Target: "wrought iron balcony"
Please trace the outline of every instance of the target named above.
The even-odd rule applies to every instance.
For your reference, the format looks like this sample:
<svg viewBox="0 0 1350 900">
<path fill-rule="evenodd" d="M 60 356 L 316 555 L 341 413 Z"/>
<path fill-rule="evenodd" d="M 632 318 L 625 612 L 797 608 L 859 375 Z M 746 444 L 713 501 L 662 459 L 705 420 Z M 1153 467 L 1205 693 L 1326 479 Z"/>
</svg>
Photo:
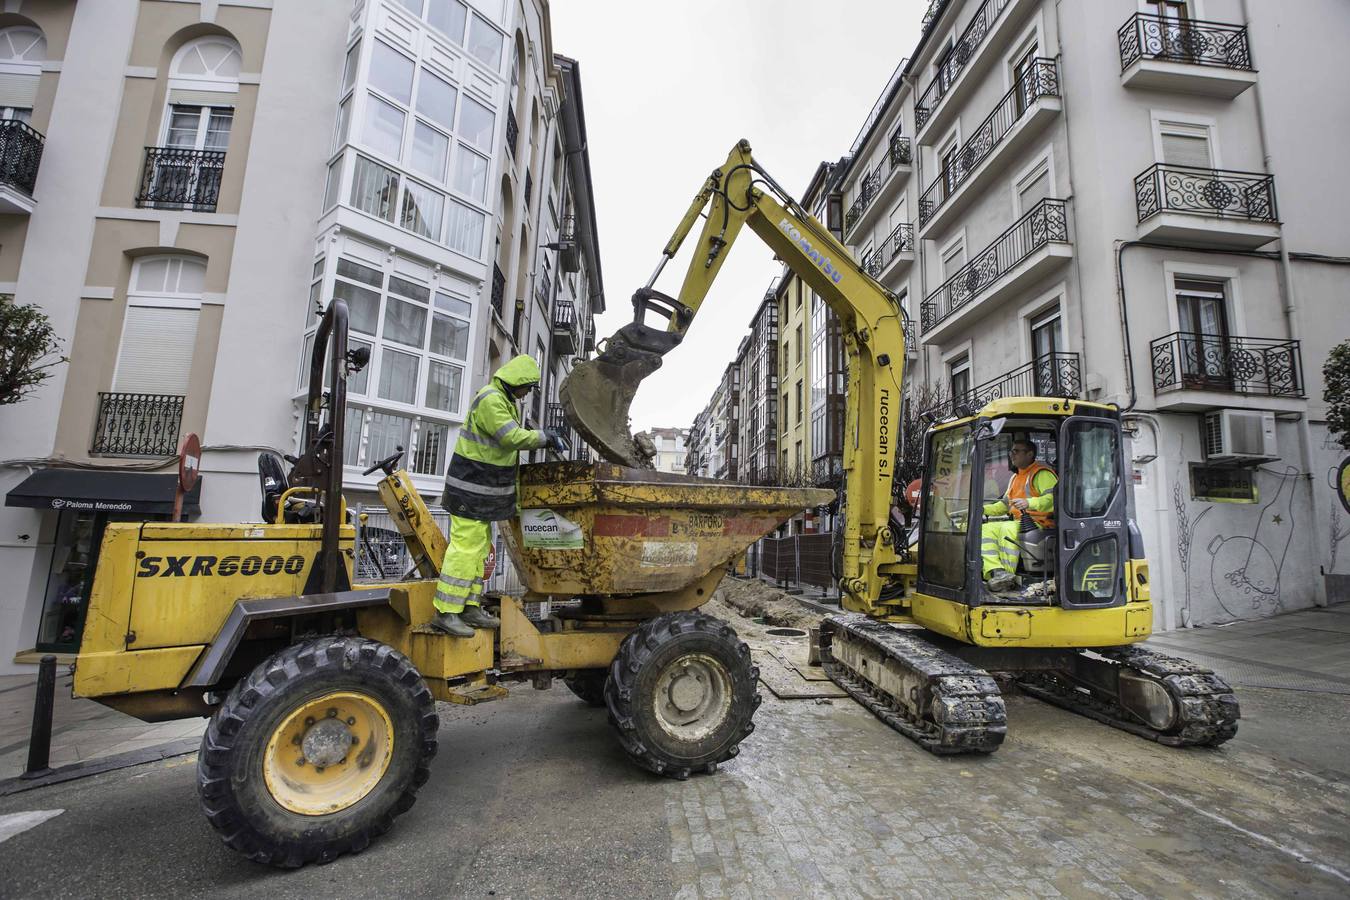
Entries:
<svg viewBox="0 0 1350 900">
<path fill-rule="evenodd" d="M 907 357 L 917 357 L 919 344 L 918 341 L 915 323 L 912 319 L 905 318 L 902 325 L 906 354 Z"/>
<path fill-rule="evenodd" d="M 42 134 L 20 120 L 0 120 L 0 184 L 11 186 L 31 196 L 34 190 L 45 139 Z"/>
<path fill-rule="evenodd" d="M 564 272 L 575 273 L 580 270 L 580 254 L 577 239 L 577 231 L 575 214 L 564 215 L 558 239 L 559 265 Z"/>
<path fill-rule="evenodd" d="M 544 427 L 560 431 L 568 442 L 570 449 L 567 458 L 573 460 L 588 460 L 590 456 L 588 446 L 577 431 L 570 424 L 566 418 L 564 406 L 560 403 L 548 403 L 545 408 L 544 421 Z"/>
<path fill-rule="evenodd" d="M 178 438 L 183 414 L 184 396 L 176 395 L 100 392 L 99 408 L 90 450 L 90 454 L 129 457 L 161 457 L 174 455 L 178 449 Z"/>
<path fill-rule="evenodd" d="M 1248 71 L 1254 71 L 1246 26 L 1189 19 L 1179 19 L 1137 12 L 1118 31 L 1122 72 L 1141 59 L 1157 60 Z"/>
<path fill-rule="evenodd" d="M 136 199 L 136 207 L 214 212 L 218 203 L 225 157 L 225 152 L 163 147 L 147 147 L 140 189 Z"/>
<path fill-rule="evenodd" d="M 949 401 L 924 411 L 924 415 L 931 415 L 939 419 L 973 415 L 990 402 L 1003 398 L 1024 396 L 1081 398 L 1082 390 L 1080 359 L 1078 353 L 1054 352 L 1045 354 L 1024 365 L 1003 374 L 954 397 Z"/>
<path fill-rule="evenodd" d="M 976 12 L 966 29 L 938 65 L 936 76 L 919 98 L 915 106 L 916 127 L 922 129 L 938 105 L 955 83 L 961 72 L 975 55 L 1002 11 L 1013 0 L 986 0 Z M 928 11 L 936 15 L 941 12 L 935 5 Z"/>
<path fill-rule="evenodd" d="M 518 139 L 519 129 L 513 106 L 508 108 L 506 130 L 506 141 L 509 152 L 514 155 L 516 151 Z"/>
<path fill-rule="evenodd" d="M 850 231 L 863 217 L 868 208 L 880 195 L 883 188 L 898 170 L 908 169 L 912 161 L 912 146 L 909 137 L 894 135 L 889 143 L 887 152 L 882 162 L 860 181 L 856 198 L 845 214 L 844 225 L 846 232 Z"/>
<path fill-rule="evenodd" d="M 580 345 L 577 319 L 574 304 L 570 301 L 559 300 L 554 304 L 553 323 L 553 345 L 555 352 L 567 355 L 573 355 L 578 352 Z"/>
<path fill-rule="evenodd" d="M 883 242 L 864 258 L 861 264 L 865 271 L 871 276 L 878 279 L 894 259 L 901 253 L 911 253 L 915 250 L 913 226 L 908 223 L 900 223 Z"/>
<path fill-rule="evenodd" d="M 928 332 L 945 319 L 959 311 L 988 289 L 999 279 L 1041 248 L 1053 243 L 1068 243 L 1066 201 L 1052 198 L 1042 200 L 978 255 L 927 297 L 920 306 L 923 331 Z"/>
<path fill-rule="evenodd" d="M 1159 163 L 1151 167 L 1135 178 L 1135 188 L 1138 219 L 1140 223 L 1159 213 L 1173 212 L 1254 222 L 1277 223 L 1278 219 L 1272 175 L 1198 168 Z"/>
<path fill-rule="evenodd" d="M 996 105 L 994 109 L 957 151 L 954 157 L 941 171 L 938 177 L 921 196 L 919 205 L 920 227 L 927 225 L 935 215 L 970 178 L 977 169 L 1003 142 L 1014 127 L 1042 97 L 1059 97 L 1058 73 L 1055 60 L 1047 58 L 1037 58 Z"/>
<path fill-rule="evenodd" d="M 1150 346 L 1155 391 L 1185 389 L 1292 398 L 1304 397 L 1304 389 L 1300 341 L 1177 332 L 1155 340 Z"/>
<path fill-rule="evenodd" d="M 494 312 L 499 318 L 504 318 L 504 298 L 506 279 L 499 266 L 494 263 L 491 293 L 491 305 Z"/>
</svg>

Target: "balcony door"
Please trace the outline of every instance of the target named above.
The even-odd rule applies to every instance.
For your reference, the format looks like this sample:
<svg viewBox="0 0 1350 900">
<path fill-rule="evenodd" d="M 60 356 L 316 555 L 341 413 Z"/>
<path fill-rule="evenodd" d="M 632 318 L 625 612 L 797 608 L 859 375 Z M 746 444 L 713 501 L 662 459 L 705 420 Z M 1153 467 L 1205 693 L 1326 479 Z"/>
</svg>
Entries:
<svg viewBox="0 0 1350 900">
<path fill-rule="evenodd" d="M 1069 392 L 1060 373 L 1058 365 L 1063 346 L 1062 325 L 1059 310 L 1055 309 L 1036 318 L 1031 321 L 1031 346 L 1032 350 L 1034 389 L 1037 396 L 1066 396 Z"/>
<path fill-rule="evenodd" d="M 1157 17 L 1157 35 L 1147 34 L 1147 48 L 1151 55 L 1169 59 L 1195 59 L 1204 49 L 1196 45 L 1196 36 L 1190 27 L 1191 11 L 1188 3 L 1183 0 L 1146 0 L 1145 12 Z"/>
<path fill-rule="evenodd" d="M 188 104 L 172 104 L 168 111 L 162 148 L 155 158 L 149 184 L 150 197 L 176 208 L 214 210 L 219 192 L 225 152 L 228 146 L 233 114 L 232 107 Z"/>
<path fill-rule="evenodd" d="M 1033 103 L 1038 95 L 1038 87 L 1036 83 L 1035 62 L 1039 47 L 1034 41 L 1024 52 L 1017 57 L 1013 65 L 1013 77 L 1016 118 L 1020 118 Z"/>
<path fill-rule="evenodd" d="M 1227 390 L 1232 388 L 1232 375 L 1228 360 L 1229 330 L 1226 308 L 1225 286 L 1224 282 L 1187 279 L 1176 279 L 1176 293 L 1180 328 L 1179 347 L 1182 382 L 1188 387 Z"/>
</svg>

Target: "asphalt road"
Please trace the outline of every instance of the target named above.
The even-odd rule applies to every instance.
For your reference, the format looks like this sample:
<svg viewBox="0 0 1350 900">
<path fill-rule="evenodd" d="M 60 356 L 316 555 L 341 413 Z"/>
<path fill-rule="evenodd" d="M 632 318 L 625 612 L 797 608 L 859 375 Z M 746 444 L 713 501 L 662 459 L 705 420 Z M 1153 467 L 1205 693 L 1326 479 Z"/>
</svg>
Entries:
<svg viewBox="0 0 1350 900">
<path fill-rule="evenodd" d="M 713 775 L 677 782 L 652 777 L 630 765 L 612 736 L 603 711 L 586 708 L 560 685 L 543 694 L 521 685 L 504 701 L 469 709 L 442 705 L 441 749 L 417 805 L 366 853 L 288 873 L 252 864 L 224 848 L 197 809 L 192 756 L 0 799 L 0 815 L 65 810 L 6 839 L 0 825 L 0 897 L 214 896 L 325 897 L 451 896 L 455 897 L 940 896 L 1346 896 L 1350 891 L 1350 696 L 1265 690 L 1242 691 L 1246 731 L 1220 751 L 1165 749 L 1023 697 L 1010 697 L 1010 739 L 989 758 L 934 759 L 913 747 L 851 702 L 765 701 L 742 755 Z"/>
</svg>

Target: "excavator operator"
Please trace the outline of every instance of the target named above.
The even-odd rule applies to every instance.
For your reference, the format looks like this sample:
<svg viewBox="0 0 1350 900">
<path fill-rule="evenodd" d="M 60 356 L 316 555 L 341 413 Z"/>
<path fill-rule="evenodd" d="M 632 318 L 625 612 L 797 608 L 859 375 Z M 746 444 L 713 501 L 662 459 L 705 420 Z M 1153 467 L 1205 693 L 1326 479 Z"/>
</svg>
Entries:
<svg viewBox="0 0 1350 900">
<path fill-rule="evenodd" d="M 537 362 L 529 355 L 518 355 L 500 367 L 474 398 L 460 432 L 446 476 L 441 504 L 450 514 L 449 540 L 433 602 L 438 614 L 430 623 L 433 628 L 455 637 L 472 637 L 476 628 L 498 628 L 501 620 L 481 608 L 484 568 L 490 545 L 491 523 L 515 516 L 517 503 L 516 482 L 519 451 L 550 447 L 563 454 L 568 448 L 560 432 L 553 429 L 537 430 L 522 428 L 516 402 L 538 387 L 541 377 Z"/>
<path fill-rule="evenodd" d="M 1054 489 L 1059 479 L 1052 468 L 1037 461 L 1037 447 L 1028 437 L 1020 436 L 1013 441 L 1010 451 L 1010 461 L 1014 474 L 1002 499 L 983 506 L 985 517 L 1011 515 L 1011 521 L 984 521 L 981 532 L 983 576 L 990 590 L 995 592 L 1007 590 L 1015 585 L 1015 573 L 1020 553 L 1019 540 L 1038 530 L 1052 530 L 1054 526 Z"/>
</svg>

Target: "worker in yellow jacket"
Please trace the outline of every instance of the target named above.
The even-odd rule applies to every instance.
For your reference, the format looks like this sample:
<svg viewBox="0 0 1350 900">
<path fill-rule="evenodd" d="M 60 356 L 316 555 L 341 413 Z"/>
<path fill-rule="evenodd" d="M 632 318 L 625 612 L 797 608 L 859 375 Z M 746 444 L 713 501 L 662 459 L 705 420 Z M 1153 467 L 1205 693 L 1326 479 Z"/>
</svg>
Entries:
<svg viewBox="0 0 1350 900">
<path fill-rule="evenodd" d="M 1017 438 L 1011 446 L 1011 462 L 1015 472 L 1002 499 L 985 505 L 983 509 L 985 517 L 1011 515 L 1011 521 L 985 521 L 981 528 L 983 576 L 992 592 L 1006 590 L 1014 586 L 1014 579 L 1020 552 L 1018 541 L 1026 541 L 1026 535 L 1039 529 L 1052 530 L 1054 526 L 1054 490 L 1058 479 L 1053 469 L 1037 461 L 1036 445 L 1027 438 Z"/>
<path fill-rule="evenodd" d="M 501 620 L 481 608 L 484 568 L 491 541 L 491 523 L 515 516 L 517 508 L 517 469 L 519 452 L 550 447 L 565 455 L 567 445 L 560 432 L 552 429 L 534 430 L 522 427 L 517 402 L 539 386 L 541 375 L 536 361 L 528 355 L 518 355 L 500 367 L 475 397 L 460 431 L 446 477 L 441 504 L 451 514 L 449 540 L 433 602 L 438 614 L 430 626 L 454 637 L 472 637 L 476 628 L 498 628 Z"/>
</svg>

